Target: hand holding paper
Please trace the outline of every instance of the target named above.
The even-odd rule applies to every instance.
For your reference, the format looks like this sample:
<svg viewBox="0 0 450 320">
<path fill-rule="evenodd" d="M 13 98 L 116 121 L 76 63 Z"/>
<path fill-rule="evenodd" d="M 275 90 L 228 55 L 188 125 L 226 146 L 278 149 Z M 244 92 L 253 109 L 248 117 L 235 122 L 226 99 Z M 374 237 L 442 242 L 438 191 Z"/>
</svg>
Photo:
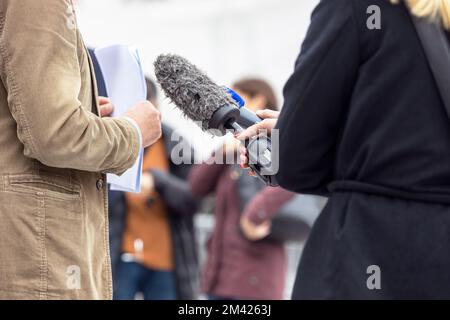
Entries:
<svg viewBox="0 0 450 320">
<path fill-rule="evenodd" d="M 149 146 L 156 142 L 161 136 L 161 118 L 160 113 L 154 105 L 148 101 L 144 101 L 139 103 L 128 111 L 123 115 L 132 120 L 138 125 L 141 130 L 142 136 L 142 143 L 144 148 Z"/>
<path fill-rule="evenodd" d="M 112 116 L 119 116 L 123 115 L 133 106 L 141 102 L 146 100 L 146 90 L 145 79 L 138 52 L 135 48 L 119 45 L 96 49 L 95 54 L 99 63 L 105 81 L 106 89 L 111 100 L 115 107 Z M 121 176 L 109 174 L 107 178 L 112 190 L 131 192 L 140 192 L 141 184 L 143 149 L 141 148 L 138 158 L 134 166 L 127 171 Z"/>
<path fill-rule="evenodd" d="M 110 99 L 105 97 L 100 97 L 99 96 L 98 101 L 100 108 L 100 116 L 103 117 L 111 117 L 114 111 L 114 107 Z"/>
</svg>

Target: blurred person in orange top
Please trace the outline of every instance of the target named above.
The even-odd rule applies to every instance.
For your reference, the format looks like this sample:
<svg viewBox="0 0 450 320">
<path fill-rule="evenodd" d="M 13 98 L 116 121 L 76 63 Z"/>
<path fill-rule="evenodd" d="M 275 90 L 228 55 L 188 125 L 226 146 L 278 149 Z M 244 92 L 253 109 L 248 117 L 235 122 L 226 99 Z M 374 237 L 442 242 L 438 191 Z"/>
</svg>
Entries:
<svg viewBox="0 0 450 320">
<path fill-rule="evenodd" d="M 202 198 L 214 192 L 216 203 L 214 212 L 216 221 L 214 229 L 209 240 L 207 262 L 203 272 L 203 291 L 211 300 L 234 299 L 267 299 L 274 300 L 283 298 L 287 266 L 286 255 L 283 243 L 267 239 L 271 229 L 271 221 L 285 204 L 293 198 L 294 194 L 279 188 L 266 187 L 263 183 L 247 174 L 239 165 L 211 164 L 206 163 L 196 166 L 192 171 L 189 181 L 193 192 L 197 197 Z M 234 84 L 233 88 L 246 102 L 246 106 L 253 111 L 269 108 L 276 109 L 277 102 L 272 87 L 266 82 L 259 79 L 244 79 Z M 238 141 L 233 138 L 226 141 L 226 145 L 217 152 L 216 156 L 221 153 L 227 158 L 230 153 L 237 155 L 240 146 Z M 251 183 L 254 193 L 243 192 Z"/>
<path fill-rule="evenodd" d="M 142 192 L 138 194 L 112 192 L 114 201 L 110 204 L 111 236 L 114 286 L 114 299 L 130 300 L 141 294 L 145 300 L 196 299 L 198 291 L 198 268 L 196 248 L 196 242 L 194 237 L 193 216 L 197 208 L 197 202 L 191 194 L 186 180 L 192 163 L 193 149 L 187 145 L 182 149 L 191 151 L 188 163 L 176 165 L 170 157 L 172 150 L 181 143 L 186 144 L 186 140 L 176 141 L 171 140 L 173 130 L 164 124 L 162 128 L 163 135 L 155 144 L 145 150 L 142 183 Z M 157 105 L 157 89 L 153 81 L 147 78 L 148 99 Z"/>
</svg>

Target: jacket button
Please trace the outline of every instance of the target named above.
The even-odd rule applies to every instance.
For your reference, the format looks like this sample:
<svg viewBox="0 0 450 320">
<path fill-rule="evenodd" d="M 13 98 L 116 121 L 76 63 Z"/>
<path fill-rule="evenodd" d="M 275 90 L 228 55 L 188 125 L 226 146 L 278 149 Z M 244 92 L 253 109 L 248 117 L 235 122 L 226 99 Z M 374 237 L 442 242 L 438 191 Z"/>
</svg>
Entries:
<svg viewBox="0 0 450 320">
<path fill-rule="evenodd" d="M 104 183 L 103 179 L 99 179 L 98 181 L 97 179 L 96 186 L 99 191 L 103 189 L 104 185 Z"/>
</svg>

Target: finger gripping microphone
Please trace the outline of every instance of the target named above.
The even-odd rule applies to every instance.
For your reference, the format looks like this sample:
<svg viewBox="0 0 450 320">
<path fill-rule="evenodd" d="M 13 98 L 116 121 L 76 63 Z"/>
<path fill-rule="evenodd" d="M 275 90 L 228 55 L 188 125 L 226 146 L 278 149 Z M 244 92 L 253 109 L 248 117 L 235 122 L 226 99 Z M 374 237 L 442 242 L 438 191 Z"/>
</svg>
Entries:
<svg viewBox="0 0 450 320">
<path fill-rule="evenodd" d="M 177 55 L 160 55 L 154 63 L 156 77 L 166 96 L 189 118 L 199 124 L 204 132 L 213 129 L 220 131 L 224 135 L 228 129 L 238 132 L 262 120 L 255 113 L 243 107 L 243 103 L 233 98 L 233 92 L 225 87 L 218 86 L 204 73 L 186 59 Z M 245 142 L 248 152 L 250 168 L 268 185 L 277 186 L 275 178 L 271 171 L 272 166 L 271 159 L 271 142 L 269 137 L 259 137 Z"/>
</svg>

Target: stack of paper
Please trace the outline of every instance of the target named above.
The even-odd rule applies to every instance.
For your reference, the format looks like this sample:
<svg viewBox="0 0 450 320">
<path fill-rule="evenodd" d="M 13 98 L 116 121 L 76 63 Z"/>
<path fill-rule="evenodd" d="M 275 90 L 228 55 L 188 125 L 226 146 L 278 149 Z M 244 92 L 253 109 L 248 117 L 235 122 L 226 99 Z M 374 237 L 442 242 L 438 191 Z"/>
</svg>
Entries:
<svg viewBox="0 0 450 320">
<path fill-rule="evenodd" d="M 138 51 L 135 47 L 131 47 L 122 45 L 115 45 L 96 49 L 95 54 L 99 63 L 105 82 L 106 89 L 109 97 L 114 105 L 115 109 L 113 116 L 121 116 L 130 108 L 140 102 L 146 100 L 147 92 L 144 73 L 142 67 Z M 140 192 L 141 186 L 141 182 L 143 155 L 143 151 L 141 147 L 138 159 L 133 167 L 128 170 L 121 176 L 108 174 L 107 180 L 112 190 L 130 192 Z"/>
</svg>

